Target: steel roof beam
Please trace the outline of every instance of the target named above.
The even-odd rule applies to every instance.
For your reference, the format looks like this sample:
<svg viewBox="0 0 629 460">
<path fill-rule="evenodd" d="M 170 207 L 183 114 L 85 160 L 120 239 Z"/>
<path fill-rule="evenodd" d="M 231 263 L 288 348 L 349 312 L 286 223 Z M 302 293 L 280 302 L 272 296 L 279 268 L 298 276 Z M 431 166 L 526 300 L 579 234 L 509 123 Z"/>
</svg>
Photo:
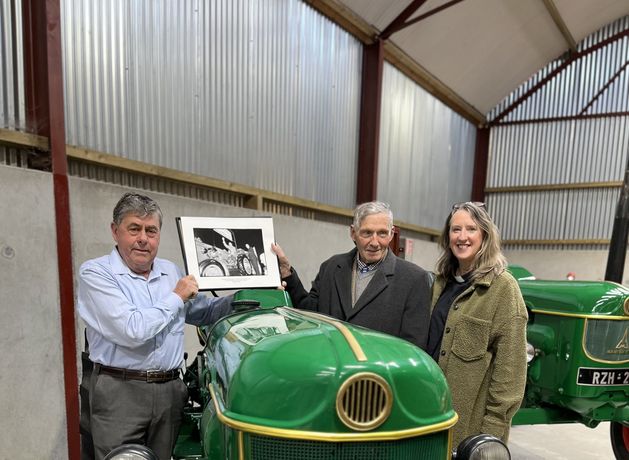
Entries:
<svg viewBox="0 0 629 460">
<path fill-rule="evenodd" d="M 442 5 L 431 10 L 404 23 L 402 27 L 397 30 L 400 30 L 423 20 L 455 5 L 465 0 L 452 0 L 452 1 L 445 3 Z"/>
<path fill-rule="evenodd" d="M 80 459 L 79 417 L 79 399 L 77 377 L 74 294 L 72 252 L 72 234 L 70 220 L 69 189 L 65 137 L 60 0 L 29 1 L 22 0 L 23 16 L 24 70 L 27 124 L 29 132 L 48 137 L 50 166 L 52 170 L 55 214 L 60 321 L 65 399 L 68 459 Z"/>
<path fill-rule="evenodd" d="M 618 77 L 622 74 L 629 64 L 629 60 L 622 65 L 619 69 L 597 93 L 579 113 L 579 115 L 584 115 L 586 112 L 607 89 Z"/>
<path fill-rule="evenodd" d="M 454 91 L 431 74 L 392 42 L 388 39 L 384 44 L 384 59 L 420 86 L 464 118 L 477 126 L 486 124 L 486 117 Z M 380 32 L 337 0 L 304 0 L 305 2 L 345 30 L 353 35 L 365 45 L 373 44 Z"/>
<path fill-rule="evenodd" d="M 629 30 L 624 30 L 605 39 L 586 49 L 571 55 L 555 69 L 543 78 L 536 84 L 523 94 L 494 118 L 489 124 L 491 126 L 498 124 L 503 124 L 502 120 L 536 92 L 544 86 L 556 76 L 574 62 L 612 43 L 625 37 L 629 36 Z"/>
<path fill-rule="evenodd" d="M 577 45 L 575 40 L 562 17 L 553 0 L 543 0 L 545 6 L 551 17 L 559 30 L 568 44 L 570 49 L 573 53 L 577 53 Z"/>
<path fill-rule="evenodd" d="M 361 97 L 357 178 L 356 199 L 357 204 L 377 200 L 377 186 L 380 126 L 381 114 L 382 87 L 384 56 L 383 43 L 380 39 L 370 45 L 364 45 L 361 90 Z"/>
<path fill-rule="evenodd" d="M 378 35 L 382 40 L 386 40 L 394 33 L 406 27 L 405 23 L 407 19 L 411 17 L 427 0 L 413 0 L 386 28 Z"/>
</svg>

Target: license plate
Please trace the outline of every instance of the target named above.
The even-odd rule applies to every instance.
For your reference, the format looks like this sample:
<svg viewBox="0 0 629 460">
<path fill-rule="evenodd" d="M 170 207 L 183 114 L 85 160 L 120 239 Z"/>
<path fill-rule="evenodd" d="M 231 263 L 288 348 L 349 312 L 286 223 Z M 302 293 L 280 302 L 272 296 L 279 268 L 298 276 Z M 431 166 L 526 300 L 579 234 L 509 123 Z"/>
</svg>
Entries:
<svg viewBox="0 0 629 460">
<path fill-rule="evenodd" d="M 579 368 L 577 383 L 578 385 L 597 386 L 616 386 L 629 385 L 629 369 L 617 369 L 595 368 L 584 368 Z"/>
</svg>

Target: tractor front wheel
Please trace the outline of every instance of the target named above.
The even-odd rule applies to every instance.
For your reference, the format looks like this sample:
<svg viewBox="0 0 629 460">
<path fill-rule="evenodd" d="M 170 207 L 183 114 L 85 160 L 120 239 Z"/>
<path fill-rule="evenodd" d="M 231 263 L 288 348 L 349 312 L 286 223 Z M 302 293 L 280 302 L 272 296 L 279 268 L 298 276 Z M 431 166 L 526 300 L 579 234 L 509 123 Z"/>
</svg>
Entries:
<svg viewBox="0 0 629 460">
<path fill-rule="evenodd" d="M 617 460 L 629 460 L 629 426 L 624 425 L 621 423 L 612 421 L 610 427 L 610 437 L 613 451 Z"/>
</svg>

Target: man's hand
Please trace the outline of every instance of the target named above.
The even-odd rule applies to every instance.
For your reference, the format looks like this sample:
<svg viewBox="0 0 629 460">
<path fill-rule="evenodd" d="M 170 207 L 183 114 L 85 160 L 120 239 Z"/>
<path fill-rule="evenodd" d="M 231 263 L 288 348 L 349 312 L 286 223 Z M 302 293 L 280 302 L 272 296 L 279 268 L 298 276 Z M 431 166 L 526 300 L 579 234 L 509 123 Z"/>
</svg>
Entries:
<svg viewBox="0 0 629 460">
<path fill-rule="evenodd" d="M 189 275 L 180 279 L 177 283 L 173 291 L 176 294 L 181 298 L 184 303 L 189 300 L 193 299 L 197 295 L 198 291 L 198 284 L 196 280 L 193 275 Z"/>
<path fill-rule="evenodd" d="M 277 255 L 280 270 L 281 278 L 285 278 L 291 275 L 291 266 L 289 261 L 281 247 L 277 243 L 272 243 L 271 248 L 273 252 Z"/>
</svg>

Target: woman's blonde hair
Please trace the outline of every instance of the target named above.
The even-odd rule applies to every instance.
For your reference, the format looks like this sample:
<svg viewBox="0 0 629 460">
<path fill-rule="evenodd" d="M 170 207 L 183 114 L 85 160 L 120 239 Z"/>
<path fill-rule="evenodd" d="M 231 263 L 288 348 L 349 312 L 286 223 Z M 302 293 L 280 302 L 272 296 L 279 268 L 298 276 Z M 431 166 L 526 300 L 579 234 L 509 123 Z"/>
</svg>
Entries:
<svg viewBox="0 0 629 460">
<path fill-rule="evenodd" d="M 471 278 L 473 280 L 492 272 L 498 275 L 506 269 L 507 263 L 506 259 L 502 253 L 499 231 L 489 215 L 483 203 L 466 202 L 454 205 L 447 218 L 438 242 L 443 251 L 436 264 L 436 274 L 446 278 L 455 274 L 459 264 L 457 259 L 451 251 L 449 234 L 451 221 L 455 212 L 462 210 L 467 211 L 482 232 L 482 241 L 480 249 L 474 259 Z"/>
</svg>

